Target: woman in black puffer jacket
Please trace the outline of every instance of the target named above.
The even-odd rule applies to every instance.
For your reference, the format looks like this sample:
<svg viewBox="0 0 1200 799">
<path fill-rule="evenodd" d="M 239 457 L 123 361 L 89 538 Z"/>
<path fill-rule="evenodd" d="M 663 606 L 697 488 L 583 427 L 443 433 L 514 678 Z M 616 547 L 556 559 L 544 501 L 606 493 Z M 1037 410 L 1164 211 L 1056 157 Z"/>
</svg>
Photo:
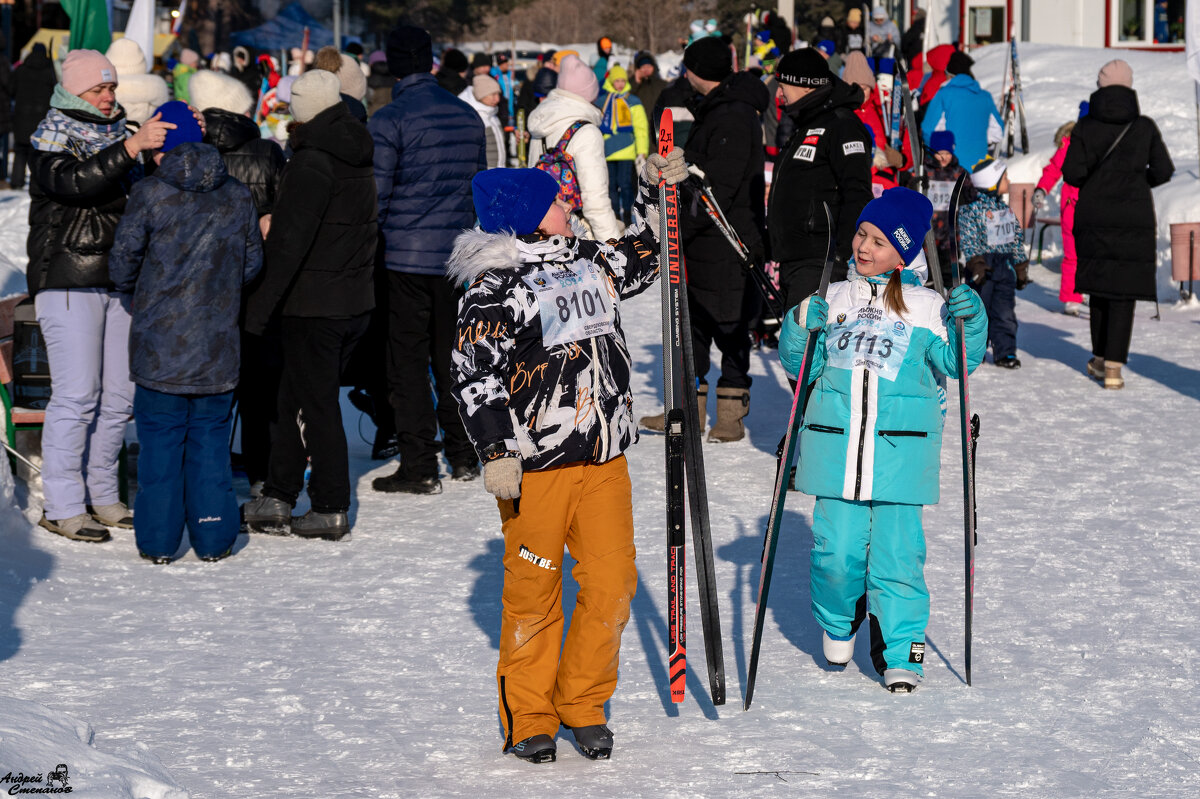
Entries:
<svg viewBox="0 0 1200 799">
<path fill-rule="evenodd" d="M 367 328 L 374 301 L 373 270 L 378 233 L 373 139 L 341 102 L 339 79 L 332 73 L 318 69 L 301 76 L 292 87 L 291 109 L 295 120 L 289 142 L 295 153 L 285 168 L 266 245 L 264 273 L 247 306 L 246 331 L 260 334 L 277 311 L 281 318 L 283 341 L 283 379 L 277 408 L 278 422 L 272 429 L 270 464 L 262 497 L 243 507 L 243 518 L 249 529 L 260 532 L 292 532 L 298 536 L 337 539 L 349 533 L 350 486 L 347 449 L 339 403 L 339 380 L 357 341 Z M 313 466 L 308 488 L 312 509 L 302 517 L 291 518 L 291 511 L 304 484 L 306 453 Z"/>
<path fill-rule="evenodd" d="M 1074 226 L 1078 263 L 1076 290 L 1090 295 L 1090 320 L 1093 357 L 1086 366 L 1089 374 L 1102 382 L 1105 388 L 1120 389 L 1124 384 L 1121 368 L 1128 358 L 1136 300 L 1156 301 L 1157 226 L 1151 189 L 1169 181 L 1175 169 L 1157 126 L 1150 118 L 1141 116 L 1136 92 L 1132 88 L 1132 71 L 1126 62 L 1114 59 L 1100 70 L 1097 90 L 1091 95 L 1088 114 L 1076 123 L 1063 164 L 1063 181 L 1079 188 Z"/>
<path fill-rule="evenodd" d="M 127 139 L 124 110 L 115 102 L 116 70 L 101 52 L 76 49 L 64 60 L 62 82 L 55 86 L 49 111 L 32 136 L 27 282 L 48 352 L 52 390 L 43 433 L 43 527 L 68 538 L 99 543 L 110 539 L 107 526 L 133 527 L 127 507 L 119 500 L 117 461 L 132 408 L 133 390 L 128 371 L 129 296 L 116 292 L 108 272 L 108 258 L 130 186 L 140 172 L 142 152 L 160 148 L 172 126 L 154 117 Z"/>
</svg>

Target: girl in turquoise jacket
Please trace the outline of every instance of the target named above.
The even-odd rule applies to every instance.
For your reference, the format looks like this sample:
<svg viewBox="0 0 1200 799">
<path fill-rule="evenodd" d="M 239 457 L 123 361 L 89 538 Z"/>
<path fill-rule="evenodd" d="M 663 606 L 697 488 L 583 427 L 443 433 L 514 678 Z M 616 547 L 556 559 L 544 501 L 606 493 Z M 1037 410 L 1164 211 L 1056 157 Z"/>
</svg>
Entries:
<svg viewBox="0 0 1200 799">
<path fill-rule="evenodd" d="M 801 433 L 797 489 L 816 497 L 811 558 L 811 592 L 813 613 L 823 630 L 823 651 L 829 664 L 844 667 L 852 657 L 854 636 L 860 624 L 869 616 L 873 663 L 891 692 L 914 690 L 922 671 L 930 599 L 923 575 L 925 553 L 921 506 L 938 502 L 940 451 L 944 413 L 939 378 L 959 376 L 959 344 L 953 318 L 964 318 L 968 373 L 982 363 L 987 341 L 987 319 L 979 296 L 965 285 L 954 288 L 947 304 L 937 292 L 923 287 L 925 263 L 921 248 L 933 216 L 930 201 L 913 190 L 895 187 L 867 205 L 859 216 L 848 280 L 831 285 L 827 301 L 814 295 L 785 316 L 779 350 L 787 372 L 798 374 L 808 335 L 818 335 L 811 375 L 813 383 Z"/>
</svg>

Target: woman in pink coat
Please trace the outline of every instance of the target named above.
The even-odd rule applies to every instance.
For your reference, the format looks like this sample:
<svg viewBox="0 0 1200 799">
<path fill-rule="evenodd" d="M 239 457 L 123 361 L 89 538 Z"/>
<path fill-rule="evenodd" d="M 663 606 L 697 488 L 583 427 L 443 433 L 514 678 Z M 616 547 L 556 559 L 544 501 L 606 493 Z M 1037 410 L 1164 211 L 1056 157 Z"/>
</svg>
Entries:
<svg viewBox="0 0 1200 799">
<path fill-rule="evenodd" d="M 1064 182 L 1061 193 L 1061 230 L 1064 252 L 1061 265 L 1061 277 L 1059 299 L 1065 304 L 1064 313 L 1077 317 L 1083 309 L 1084 297 L 1075 290 L 1076 254 L 1073 224 L 1079 189 Z M 1036 214 L 1044 204 L 1046 195 L 1051 192 L 1062 176 L 1062 166 L 1070 141 L 1070 135 L 1076 123 L 1070 122 L 1059 128 L 1055 135 L 1057 149 L 1049 164 L 1045 167 L 1035 190 L 1032 200 Z M 1080 117 L 1087 114 L 1087 101 L 1080 105 Z"/>
</svg>

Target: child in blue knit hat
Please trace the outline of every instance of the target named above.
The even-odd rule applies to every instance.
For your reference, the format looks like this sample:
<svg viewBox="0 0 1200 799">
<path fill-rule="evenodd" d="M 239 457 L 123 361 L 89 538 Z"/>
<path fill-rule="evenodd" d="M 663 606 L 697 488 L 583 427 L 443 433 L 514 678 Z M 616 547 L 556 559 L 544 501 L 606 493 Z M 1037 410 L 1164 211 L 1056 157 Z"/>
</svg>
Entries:
<svg viewBox="0 0 1200 799">
<path fill-rule="evenodd" d="M 797 489 L 816 497 L 810 571 L 812 610 L 823 632 L 823 652 L 830 665 L 843 668 L 852 658 L 856 629 L 869 617 L 873 664 L 890 691 L 912 691 L 922 673 L 930 599 L 923 575 L 925 554 L 921 506 L 938 503 L 940 454 L 943 418 L 938 376 L 958 378 L 961 366 L 954 318 L 964 318 L 968 373 L 983 360 L 988 325 L 979 296 L 965 284 L 952 289 L 948 301 L 924 286 L 922 243 L 930 226 L 931 204 L 923 195 L 905 188 L 892 188 L 866 205 L 858 219 L 847 280 L 830 285 L 827 301 L 815 295 L 785 315 L 778 351 L 786 370 L 797 377 L 809 335 L 818 336 L 811 371 L 812 386 L 800 435 Z"/>
<path fill-rule="evenodd" d="M 1024 289 L 1029 282 L 1028 273 L 1029 266 L 1024 243 L 1022 226 L 1016 215 L 1001 196 L 1008 192 L 1009 184 L 1005 161 L 986 156 L 974 166 L 970 179 L 977 193 L 972 201 L 959 207 L 958 226 L 960 249 L 971 284 L 980 294 L 987 311 L 989 336 L 994 365 L 1014 370 L 1022 366 L 1016 352 L 1018 322 L 1015 311 L 1015 291 Z"/>
<path fill-rule="evenodd" d="M 141 447 L 138 491 L 133 525 L 138 552 L 146 559 L 162 565 L 176 558 L 186 526 L 195 555 L 208 562 L 230 556 L 240 528 L 229 455 L 234 389 L 238 381 L 240 358 L 238 321 L 242 287 L 257 275 L 263 261 L 257 213 L 248 188 L 229 176 L 217 148 L 203 142 L 200 125 L 186 104 L 174 100 L 156 110 L 161 120 L 175 124 L 154 156 L 155 171 L 133 186 L 109 258 L 109 273 L 117 291 L 133 293 L 129 373 L 135 385 L 134 411 Z"/>
<path fill-rule="evenodd" d="M 944 286 L 951 286 L 951 260 L 949 203 L 953 187 L 960 176 L 969 172 L 958 162 L 955 152 L 955 137 L 953 132 L 947 130 L 933 131 L 930 137 L 930 147 L 925 151 L 926 185 L 922 189 L 933 205 L 932 227 L 937 248 L 938 260 L 941 268 Z M 961 204 L 969 203 L 975 198 L 975 190 L 969 182 L 964 185 Z"/>
<path fill-rule="evenodd" d="M 615 690 L 620 640 L 636 585 L 631 487 L 624 451 L 638 439 L 630 384 L 631 360 L 621 327 L 621 302 L 648 289 L 659 276 L 658 214 L 647 194 L 661 179 L 674 185 L 688 176 L 681 149 L 666 158 L 651 154 L 642 173 L 630 224 L 623 237 L 606 243 L 575 237 L 555 179 L 538 169 L 493 169 L 477 174 L 472 184 L 479 228 L 459 235 L 447 266 L 447 277 L 468 287 L 461 301 L 452 364 L 455 394 L 464 426 L 483 463 L 484 488 L 496 497 L 505 543 L 498 677 L 500 716 L 506 736 L 504 748 L 533 763 L 556 759 L 555 735 L 561 723 L 571 730 L 581 753 L 590 758 L 608 758 L 614 745 L 604 706 Z M 564 644 L 561 600 L 564 547 L 575 557 L 579 597 Z"/>
</svg>

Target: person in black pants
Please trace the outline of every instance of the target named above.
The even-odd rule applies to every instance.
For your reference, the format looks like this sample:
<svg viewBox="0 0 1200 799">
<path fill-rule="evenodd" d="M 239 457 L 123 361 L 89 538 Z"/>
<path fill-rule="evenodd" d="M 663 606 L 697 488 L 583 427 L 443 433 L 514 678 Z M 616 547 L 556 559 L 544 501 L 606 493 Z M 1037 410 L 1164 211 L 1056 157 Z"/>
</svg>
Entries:
<svg viewBox="0 0 1200 799">
<path fill-rule="evenodd" d="M 1136 300 L 1156 301 L 1157 226 L 1151 189 L 1170 180 L 1175 168 L 1154 121 L 1141 115 L 1130 66 L 1122 60 L 1113 60 L 1100 69 L 1096 90 L 1090 97 L 1088 114 L 1077 121 L 1062 167 L 1064 182 L 1079 188 L 1074 225 L 1078 263 L 1075 288 L 1090 296 L 1090 322 L 1094 357 L 1086 364 L 1086 372 L 1108 389 L 1123 389 L 1122 367 L 1128 359 Z"/>
<path fill-rule="evenodd" d="M 347 449 L 340 409 L 340 379 L 357 341 L 366 330 L 374 303 L 373 269 L 378 235 L 373 174 L 373 143 L 363 124 L 355 119 L 340 100 L 340 83 L 333 73 L 314 69 L 293 84 L 291 108 L 296 123 L 289 138 L 294 154 L 284 170 L 266 242 L 266 272 L 247 305 L 247 332 L 261 334 L 277 310 L 281 318 L 283 369 L 277 418 L 272 426 L 271 453 L 263 495 L 242 507 L 243 522 L 251 531 L 337 540 L 350 533 L 348 514 L 351 496 Z M 306 461 L 313 467 L 308 488 L 312 509 L 301 517 L 291 517 L 291 511 L 303 486 Z"/>
<path fill-rule="evenodd" d="M 26 181 L 26 172 L 32 148 L 30 138 L 50 108 L 50 100 L 58 81 L 53 64 L 47 54 L 46 47 L 40 43 L 34 45 L 30 54 L 12 73 L 11 85 L 14 108 L 12 126 L 14 150 L 13 165 L 10 182 L 13 189 L 24 188 Z"/>
<path fill-rule="evenodd" d="M 400 462 L 395 473 L 372 480 L 376 492 L 434 494 L 442 492 L 438 456 L 443 448 L 454 480 L 469 480 L 479 476 L 479 465 L 452 397 L 450 364 L 457 313 L 457 288 L 447 280 L 444 269 L 458 235 L 476 223 L 470 183 L 475 174 L 487 168 L 484 126 L 474 109 L 441 87 L 431 73 L 433 43 L 427 30 L 401 24 L 389 34 L 385 48 L 390 72 L 396 79 L 391 103 L 375 112 L 368 126 L 375 145 L 375 166 L 382 261 L 388 272 L 388 342 L 387 371 L 391 404 L 395 410 Z"/>
</svg>

